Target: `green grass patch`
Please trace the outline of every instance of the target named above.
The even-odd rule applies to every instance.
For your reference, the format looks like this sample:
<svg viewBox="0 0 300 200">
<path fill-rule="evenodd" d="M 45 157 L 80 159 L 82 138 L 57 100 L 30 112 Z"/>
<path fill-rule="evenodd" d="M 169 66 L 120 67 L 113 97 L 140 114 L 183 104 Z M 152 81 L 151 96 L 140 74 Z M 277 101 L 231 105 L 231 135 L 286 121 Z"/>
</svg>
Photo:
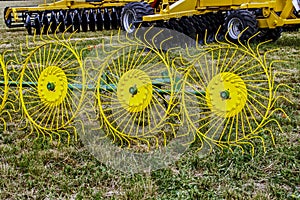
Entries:
<svg viewBox="0 0 300 200">
<path fill-rule="evenodd" d="M 57 146 L 47 140 L 43 143 L 41 138 L 34 141 L 35 137 L 23 138 L 28 133 L 19 130 L 20 125 L 15 121 L 9 123 L 8 130 L 0 133 L 0 199 L 135 199 L 139 200 L 144 199 L 300 199 L 300 106 L 300 61 L 299 57 L 300 51 L 300 33 L 284 33 L 281 39 L 274 43 L 266 44 L 263 48 L 264 52 L 271 49 L 280 49 L 269 55 L 269 59 L 285 60 L 287 62 L 274 65 L 275 70 L 290 73 L 285 75 L 279 75 L 276 79 L 276 83 L 287 83 L 293 90 L 283 88 L 278 92 L 282 95 L 288 97 L 294 104 L 290 104 L 285 101 L 278 101 L 277 105 L 286 111 L 291 120 L 281 114 L 275 114 L 276 119 L 282 124 L 283 132 L 282 134 L 273 123 L 271 127 L 275 136 L 275 146 L 267 141 L 267 152 L 264 153 L 258 141 L 254 158 L 248 153 L 244 154 L 236 150 L 233 152 L 217 150 L 211 153 L 203 155 L 192 148 L 184 154 L 182 158 L 167 168 L 156 170 L 150 173 L 131 175 L 109 168 L 96 159 L 83 145 L 80 140 L 76 142 L 72 141 L 69 145 L 64 144 Z M 0 53 L 10 50 L 18 53 L 20 44 L 25 44 L 26 31 L 1 29 L 0 33 L 1 45 Z M 79 49 L 90 45 L 97 45 L 102 39 L 108 39 L 109 32 L 77 33 L 74 39 L 93 38 L 80 43 Z"/>
</svg>

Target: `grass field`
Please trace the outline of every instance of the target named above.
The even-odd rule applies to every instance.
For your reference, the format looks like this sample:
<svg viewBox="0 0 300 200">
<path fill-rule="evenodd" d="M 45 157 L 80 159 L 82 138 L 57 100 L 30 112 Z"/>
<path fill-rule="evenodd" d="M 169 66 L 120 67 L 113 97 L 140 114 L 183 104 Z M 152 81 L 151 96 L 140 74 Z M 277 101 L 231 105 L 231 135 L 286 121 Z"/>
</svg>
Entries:
<svg viewBox="0 0 300 200">
<path fill-rule="evenodd" d="M 272 59 L 286 60 L 284 64 L 276 65 L 276 70 L 281 70 L 290 74 L 277 77 L 276 82 L 288 84 L 294 90 L 282 89 L 279 93 L 289 98 L 293 104 L 282 101 L 278 103 L 281 108 L 285 109 L 291 120 L 282 115 L 275 116 L 282 125 L 283 133 L 275 126 L 270 128 L 274 131 L 276 146 L 267 140 L 267 149 L 265 153 L 261 147 L 255 148 L 256 153 L 253 158 L 248 152 L 242 155 L 240 151 L 231 152 L 227 151 L 221 152 L 217 151 L 205 156 L 189 151 L 179 160 L 167 168 L 154 171 L 150 173 L 130 175 L 112 169 L 104 165 L 99 161 L 85 148 L 80 140 L 69 145 L 62 144 L 58 147 L 51 143 L 47 142 L 36 141 L 32 138 L 23 138 L 27 134 L 19 129 L 18 123 L 10 123 L 7 131 L 0 133 L 0 199 L 134 199 L 138 200 L 145 199 L 300 199 L 300 56 L 300 33 L 283 33 L 282 37 L 275 43 L 266 44 L 262 49 L 278 49 L 268 57 Z M 19 45 L 25 43 L 26 32 L 22 28 L 15 30 L 9 30 L 5 28 L 2 19 L 4 6 L 9 5 L 31 4 L 35 1 L 0 1 L 1 28 L 0 33 L 0 54 L 8 50 L 19 51 Z M 95 33 L 78 33 L 74 38 L 102 38 L 110 32 L 97 32 Z M 88 45 L 97 41 L 88 41 L 83 44 Z"/>
</svg>

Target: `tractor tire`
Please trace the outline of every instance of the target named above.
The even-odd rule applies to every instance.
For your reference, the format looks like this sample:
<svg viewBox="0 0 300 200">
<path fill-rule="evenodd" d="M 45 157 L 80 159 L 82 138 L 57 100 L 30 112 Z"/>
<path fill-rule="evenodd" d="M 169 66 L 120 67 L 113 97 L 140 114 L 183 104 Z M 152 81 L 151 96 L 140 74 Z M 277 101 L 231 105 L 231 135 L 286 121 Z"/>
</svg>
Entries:
<svg viewBox="0 0 300 200">
<path fill-rule="evenodd" d="M 218 22 L 215 20 L 217 19 L 215 15 L 214 17 L 214 14 L 210 13 L 206 13 L 208 14 L 204 15 L 205 20 L 207 29 L 207 36 L 206 40 L 207 40 L 206 42 L 210 43 L 215 41 L 215 35 L 218 29 Z"/>
<path fill-rule="evenodd" d="M 198 43 L 200 44 L 204 44 L 205 34 L 206 27 L 202 20 L 202 17 L 200 16 L 195 15 L 191 17 L 190 18 L 191 22 L 193 23 L 194 27 L 196 30 L 196 38 Z"/>
<path fill-rule="evenodd" d="M 183 17 L 181 18 L 180 18 L 179 22 L 183 29 L 183 33 L 188 36 L 194 39 L 196 39 L 197 33 L 197 31 L 194 24 L 193 23 L 191 17 Z"/>
<path fill-rule="evenodd" d="M 65 19 L 63 11 L 61 11 L 59 12 L 58 21 L 59 31 L 62 32 L 66 31 L 65 30 Z"/>
<path fill-rule="evenodd" d="M 207 42 L 212 42 L 216 40 L 224 40 L 224 33 L 222 33 L 222 29 L 220 28 L 224 23 L 224 15 L 222 13 L 218 12 L 219 13 L 209 13 L 206 15 L 208 23 L 208 27 L 210 28 L 209 37 L 209 41 Z"/>
<path fill-rule="evenodd" d="M 121 25 L 122 29 L 129 33 L 132 33 L 139 25 L 142 21 L 143 16 L 155 14 L 153 9 L 148 3 L 144 2 L 133 2 L 131 3 L 126 4 L 122 10 L 121 15 Z"/>
<path fill-rule="evenodd" d="M 281 28 L 284 29 L 281 31 L 286 32 L 298 32 L 299 30 L 299 26 L 295 25 L 297 26 L 293 26 Z"/>
<path fill-rule="evenodd" d="M 179 22 L 180 21 L 174 18 L 173 18 L 168 21 L 167 22 L 167 28 L 174 30 L 178 32 L 182 33 L 184 32 L 184 28 L 182 26 Z"/>
<path fill-rule="evenodd" d="M 219 41 L 223 41 L 224 39 L 224 35 L 225 37 L 226 31 L 225 34 L 223 28 L 222 30 L 223 23 L 224 25 L 225 19 L 224 21 L 225 17 L 224 14 L 221 12 L 217 12 L 215 15 L 215 21 L 217 22 L 215 22 L 218 26 L 216 32 L 216 39 Z"/>
<path fill-rule="evenodd" d="M 259 42 L 270 41 L 274 42 L 280 38 L 281 36 L 282 31 L 283 33 L 283 29 L 282 27 L 278 27 L 274 29 L 261 29 L 260 31 L 259 38 Z"/>
<path fill-rule="evenodd" d="M 236 43 L 242 42 L 242 43 L 247 41 L 254 35 L 258 32 L 258 23 L 254 14 L 247 10 L 235 10 L 230 12 L 229 12 L 228 16 L 225 19 L 224 28 L 225 26 L 226 36 L 229 41 Z"/>
</svg>

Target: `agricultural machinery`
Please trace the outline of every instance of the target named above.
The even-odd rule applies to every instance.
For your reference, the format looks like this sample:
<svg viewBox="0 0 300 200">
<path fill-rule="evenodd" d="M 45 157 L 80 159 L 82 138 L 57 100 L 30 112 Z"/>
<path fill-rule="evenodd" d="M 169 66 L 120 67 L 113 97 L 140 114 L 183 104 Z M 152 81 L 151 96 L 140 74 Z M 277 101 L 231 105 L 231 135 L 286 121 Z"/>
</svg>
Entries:
<svg viewBox="0 0 300 200">
<path fill-rule="evenodd" d="M 176 1 L 166 0 L 151 0 L 142 2 L 133 0 L 120 0 L 116 1 L 104 0 L 95 1 L 85 0 L 60 0 L 49 4 L 45 3 L 37 6 L 23 7 L 6 7 L 4 13 L 4 19 L 7 27 L 16 27 L 25 26 L 29 34 L 33 33 L 33 27 L 38 35 L 42 29 L 45 33 L 48 29 L 53 32 L 58 31 L 62 32 L 68 27 L 70 32 L 74 30 L 81 31 L 91 31 L 107 29 L 117 29 L 121 26 L 126 32 L 131 32 L 140 25 L 145 26 L 154 26 L 172 29 L 185 34 L 194 38 L 212 40 L 216 37 L 217 32 L 221 38 L 228 32 L 228 38 L 233 41 L 242 40 L 246 40 L 260 30 L 260 34 L 257 36 L 260 41 L 270 40 L 277 40 L 280 36 L 282 31 L 282 27 L 293 27 L 297 29 L 300 22 L 299 14 L 300 8 L 300 2 L 297 0 L 272 0 L 268 1 L 262 0 L 226 0 L 222 1 L 216 0 L 180 0 Z"/>
<path fill-rule="evenodd" d="M 1 102 L 0 112 L 4 130 L 7 122 L 13 118 L 11 110 L 20 114 L 24 132 L 46 139 L 69 142 L 72 138 L 76 140 L 78 135 L 93 153 L 103 161 L 128 170 L 138 170 L 154 163 L 161 167 L 160 162 L 171 162 L 179 158 L 177 154 L 192 144 L 199 150 L 207 149 L 211 151 L 216 147 L 221 149 L 248 151 L 253 155 L 256 145 L 260 142 L 265 151 L 267 134 L 274 144 L 274 131 L 269 128 L 269 124 L 276 123 L 282 132 L 280 124 L 274 116 L 279 112 L 286 116 L 285 110 L 277 107 L 279 99 L 289 100 L 276 92 L 287 85 L 276 83 L 275 78 L 280 72 L 272 70 L 277 61 L 268 60 L 268 54 L 274 50 L 263 51 L 259 48 L 267 40 L 275 40 L 279 38 L 283 27 L 300 25 L 298 17 L 299 6 L 298 1 L 221 1 L 201 1 L 181 0 L 177 1 L 157 0 L 147 2 L 119 1 L 75 1 L 65 0 L 31 7 L 6 7 L 4 15 L 5 22 L 8 27 L 25 26 L 29 34 L 35 35 L 32 42 L 27 41 L 28 49 L 20 49 L 21 55 L 9 56 L 18 59 L 7 62 L 4 55 L 0 57 L 1 71 Z M 120 34 L 111 37 L 109 41 L 102 37 L 98 45 L 89 47 L 82 45 L 80 40 L 70 40 L 74 34 L 67 34 L 71 32 L 117 29 L 120 27 L 130 34 Z M 248 43 L 255 38 L 261 42 L 255 47 Z M 210 40 L 216 42 L 207 44 Z M 184 44 L 181 49 L 178 44 Z M 198 45 L 202 41 L 204 45 Z"/>
<path fill-rule="evenodd" d="M 21 45 L 21 55 L 8 56 L 11 60 L 7 62 L 5 54 L 0 57 L 1 70 L 0 83 L 1 87 L 0 108 L 2 129 L 6 130 L 8 122 L 19 117 L 19 128 L 30 137 L 42 138 L 62 142 L 77 141 L 77 134 L 90 151 L 103 162 L 122 169 L 136 172 L 149 167 L 153 169 L 174 161 L 191 144 L 199 150 L 224 149 L 246 151 L 253 155 L 259 140 L 265 150 L 267 135 L 274 143 L 274 135 L 268 125 L 274 123 L 281 127 L 275 116 L 280 112 L 286 115 L 283 109 L 276 107 L 278 99 L 287 99 L 277 94 L 278 89 L 285 85 L 276 83 L 275 79 L 279 72 L 272 69 L 277 61 L 267 59 L 272 50 L 262 53 L 260 44 L 253 49 L 252 45 L 236 44 L 225 38 L 227 42 L 217 42 L 198 46 L 196 41 L 188 48 L 179 48 L 176 39 L 185 40 L 190 46 L 192 39 L 181 33 L 154 27 L 142 27 L 133 35 L 129 34 L 113 36 L 108 40 L 101 40 L 98 46 L 87 47 L 79 40 L 71 40 L 72 34 L 62 33 L 61 38 L 56 34 L 34 36 L 33 42 L 27 41 L 28 46 L 25 50 Z"/>
</svg>

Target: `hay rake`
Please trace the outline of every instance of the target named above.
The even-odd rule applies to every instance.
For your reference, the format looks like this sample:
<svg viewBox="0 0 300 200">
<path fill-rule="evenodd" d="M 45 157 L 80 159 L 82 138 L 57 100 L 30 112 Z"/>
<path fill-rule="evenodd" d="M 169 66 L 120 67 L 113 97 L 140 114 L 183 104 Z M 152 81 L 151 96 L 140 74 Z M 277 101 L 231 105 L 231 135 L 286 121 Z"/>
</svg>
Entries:
<svg viewBox="0 0 300 200">
<path fill-rule="evenodd" d="M 72 134 L 76 141 L 79 132 L 81 139 L 93 153 L 97 157 L 114 166 L 136 171 L 147 168 L 153 169 L 153 162 L 157 168 L 174 161 L 192 143 L 198 146 L 198 150 L 212 151 L 214 146 L 231 150 L 239 149 L 244 153 L 244 146 L 250 146 L 250 151 L 253 156 L 256 140 L 260 140 L 265 151 L 266 146 L 264 136 L 268 133 L 274 144 L 274 136 L 268 126 L 272 121 L 281 129 L 279 122 L 272 117 L 278 110 L 285 113 L 283 109 L 275 107 L 277 99 L 285 97 L 275 95 L 278 88 L 285 85 L 275 85 L 275 74 L 272 68 L 277 61 L 268 62 L 267 55 L 273 51 L 261 52 L 259 43 L 254 49 L 248 44 L 240 43 L 239 45 L 229 42 L 217 42 L 199 47 L 191 41 L 185 42 L 183 34 L 166 30 L 152 28 L 140 28 L 133 34 L 119 34 L 93 48 L 86 57 L 82 52 L 87 52 L 89 48 L 80 48 L 81 41 L 72 41 L 72 35 L 62 34 L 60 39 L 55 33 L 54 37 L 41 35 L 39 40 L 34 40 L 33 47 L 29 47 L 21 63 L 22 67 L 15 73 L 19 74 L 18 80 L 9 80 L 5 63 L 1 60 L 2 74 L 2 82 L 1 113 L 6 112 L 4 104 L 7 100 L 8 87 L 17 86 L 22 113 L 22 117 L 26 119 L 26 126 L 22 129 L 30 128 L 30 135 L 49 137 L 51 141 L 54 135 L 60 143 L 62 135 L 66 134 L 69 142 Z"/>
</svg>

